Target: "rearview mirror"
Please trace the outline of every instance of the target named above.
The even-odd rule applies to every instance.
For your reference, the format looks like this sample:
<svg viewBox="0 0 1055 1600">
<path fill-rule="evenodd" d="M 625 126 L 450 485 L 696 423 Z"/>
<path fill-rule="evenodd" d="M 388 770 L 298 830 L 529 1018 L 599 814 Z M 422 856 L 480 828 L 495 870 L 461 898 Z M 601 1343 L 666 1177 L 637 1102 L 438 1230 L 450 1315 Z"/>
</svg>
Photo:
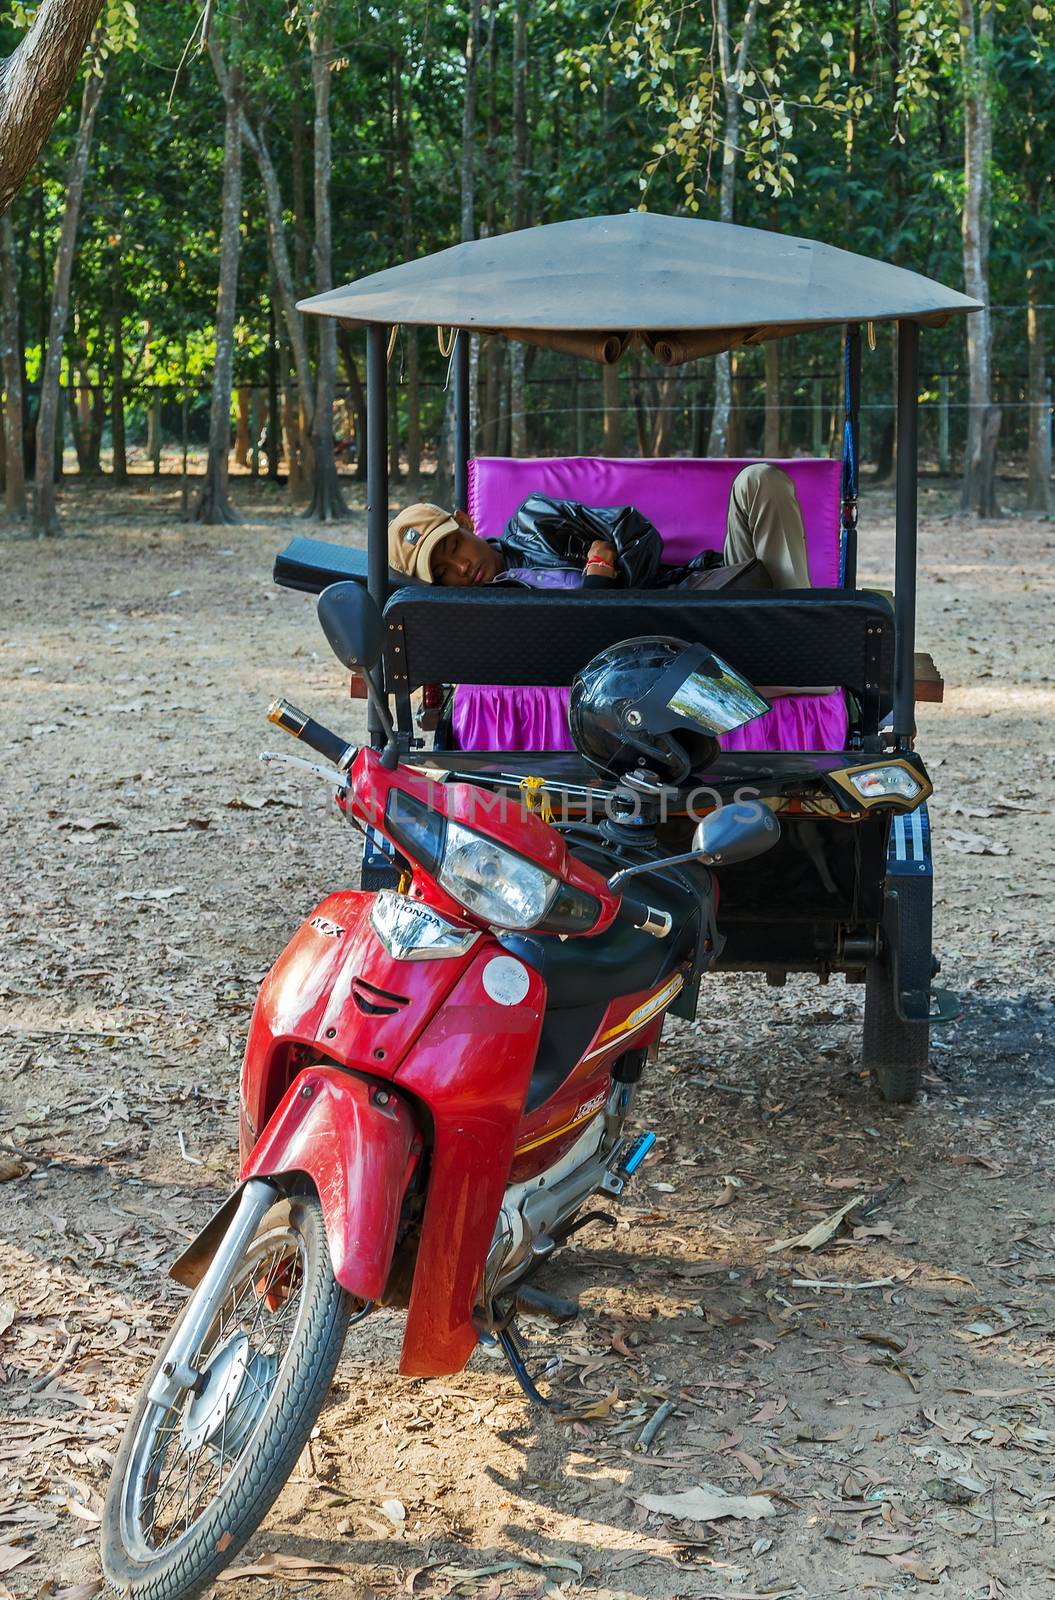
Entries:
<svg viewBox="0 0 1055 1600">
<path fill-rule="evenodd" d="M 383 620 L 378 606 L 365 587 L 355 582 L 347 581 L 328 586 L 319 597 L 317 612 L 322 629 L 334 653 L 344 666 L 353 671 L 371 672 L 380 661 L 383 641 Z"/>
<path fill-rule="evenodd" d="M 747 860 L 764 852 L 776 844 L 781 834 L 780 824 L 775 814 L 758 801 L 723 805 L 703 818 L 695 831 L 693 842 L 693 854 L 703 857 L 708 864 L 727 866 Z"/>
</svg>

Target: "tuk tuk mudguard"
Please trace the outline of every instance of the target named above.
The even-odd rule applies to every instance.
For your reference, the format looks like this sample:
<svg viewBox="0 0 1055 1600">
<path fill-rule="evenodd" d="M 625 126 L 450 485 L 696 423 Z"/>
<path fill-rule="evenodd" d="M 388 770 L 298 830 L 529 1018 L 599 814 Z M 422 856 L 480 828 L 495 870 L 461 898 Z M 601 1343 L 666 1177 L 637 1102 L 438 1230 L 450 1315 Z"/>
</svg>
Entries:
<svg viewBox="0 0 1055 1600">
<path fill-rule="evenodd" d="M 925 802 L 912 812 L 893 817 L 888 836 L 882 910 L 883 941 L 892 977 L 894 1004 L 901 1021 L 921 1024 L 931 1019 L 931 982 L 933 974 L 932 933 L 933 879 L 928 808 Z"/>
</svg>

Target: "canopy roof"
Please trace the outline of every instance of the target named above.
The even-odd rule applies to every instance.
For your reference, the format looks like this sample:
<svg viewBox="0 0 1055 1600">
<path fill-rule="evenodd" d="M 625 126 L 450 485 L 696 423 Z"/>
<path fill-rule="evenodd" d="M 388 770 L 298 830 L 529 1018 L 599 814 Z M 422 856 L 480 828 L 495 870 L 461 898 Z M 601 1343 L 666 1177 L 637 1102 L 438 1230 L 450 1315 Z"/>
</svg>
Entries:
<svg viewBox="0 0 1055 1600">
<path fill-rule="evenodd" d="M 643 343 L 665 364 L 832 324 L 908 319 L 939 325 L 953 313 L 977 310 L 980 303 L 919 274 L 817 242 L 763 230 L 643 211 L 545 225 L 468 242 L 410 261 L 300 302 L 301 310 L 358 325 L 367 323 L 431 325 L 498 334 L 611 363 L 634 342 Z"/>
</svg>

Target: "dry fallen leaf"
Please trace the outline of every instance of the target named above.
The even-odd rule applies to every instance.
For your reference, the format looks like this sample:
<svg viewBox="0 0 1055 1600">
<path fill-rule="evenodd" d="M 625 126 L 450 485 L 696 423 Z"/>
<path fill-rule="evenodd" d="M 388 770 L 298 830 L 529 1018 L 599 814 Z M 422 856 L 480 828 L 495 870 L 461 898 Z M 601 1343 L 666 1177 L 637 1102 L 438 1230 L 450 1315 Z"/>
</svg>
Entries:
<svg viewBox="0 0 1055 1600">
<path fill-rule="evenodd" d="M 925 1481 L 922 1488 L 932 1498 L 954 1506 L 967 1506 L 976 1498 L 979 1491 L 973 1490 L 951 1478 L 935 1478 Z"/>
<path fill-rule="evenodd" d="M 906 1350 L 907 1340 L 898 1335 L 881 1331 L 865 1330 L 860 1332 L 856 1336 L 860 1341 L 887 1349 L 899 1354 Z"/>
<path fill-rule="evenodd" d="M 786 1249 L 803 1249 L 814 1251 L 827 1242 L 833 1237 L 845 1217 L 864 1202 L 867 1198 L 866 1193 L 860 1193 L 838 1210 L 802 1234 L 791 1238 L 776 1241 L 767 1247 L 767 1254 Z"/>
<path fill-rule="evenodd" d="M 642 1495 L 634 1497 L 637 1503 L 652 1511 L 686 1521 L 708 1522 L 728 1518 L 753 1521 L 776 1515 L 772 1501 L 765 1495 L 746 1496 L 729 1494 L 719 1487 L 702 1484 L 697 1487 L 678 1493 L 667 1495 Z"/>
<path fill-rule="evenodd" d="M 12 1181 L 24 1175 L 27 1170 L 26 1164 L 16 1158 L 5 1156 L 0 1156 L 0 1183 Z"/>
<path fill-rule="evenodd" d="M 989 839 L 980 834 L 967 832 L 957 829 L 949 829 L 944 832 L 948 847 L 955 852 L 978 855 L 1005 856 L 1010 854 L 1010 847 L 1002 842 Z"/>
<path fill-rule="evenodd" d="M 557 1420 L 561 1422 L 573 1422 L 585 1420 L 601 1419 L 609 1415 L 613 1406 L 619 1397 L 619 1392 L 616 1386 L 606 1395 L 600 1396 L 584 1407 L 573 1409 L 558 1415 Z"/>
<path fill-rule="evenodd" d="M 37 1552 L 31 1550 L 19 1549 L 11 1545 L 1 1545 L 0 1550 L 0 1573 L 5 1573 L 32 1559 Z"/>
<path fill-rule="evenodd" d="M 949 1164 L 958 1165 L 978 1165 L 996 1175 L 1002 1175 L 1004 1168 L 991 1158 L 979 1153 L 972 1152 L 952 1155 L 948 1158 Z"/>
<path fill-rule="evenodd" d="M 899 1569 L 907 1572 L 919 1581 L 927 1583 L 939 1583 L 948 1563 L 940 1560 L 934 1567 L 925 1566 L 916 1556 L 907 1554 L 887 1554 L 885 1558 L 889 1563 Z"/>
<path fill-rule="evenodd" d="M 258 1558 L 249 1566 L 229 1569 L 219 1574 L 215 1581 L 226 1583 L 253 1577 L 280 1577 L 284 1575 L 327 1581 L 350 1578 L 349 1569 L 307 1558 L 283 1555 L 279 1553 L 268 1553 Z"/>
</svg>

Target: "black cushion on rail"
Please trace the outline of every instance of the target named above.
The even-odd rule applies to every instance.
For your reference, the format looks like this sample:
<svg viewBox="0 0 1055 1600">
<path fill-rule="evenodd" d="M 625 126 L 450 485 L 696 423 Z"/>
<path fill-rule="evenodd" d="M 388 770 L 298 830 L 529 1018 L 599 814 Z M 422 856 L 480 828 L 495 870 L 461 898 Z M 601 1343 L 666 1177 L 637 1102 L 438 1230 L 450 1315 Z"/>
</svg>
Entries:
<svg viewBox="0 0 1055 1600">
<path fill-rule="evenodd" d="M 332 584 L 343 581 L 356 581 L 365 585 L 368 581 L 367 554 L 365 550 L 316 539 L 300 537 L 294 539 L 274 558 L 273 579 L 277 585 L 298 591 L 318 594 Z M 401 588 L 411 587 L 418 589 L 426 587 L 389 567 L 388 572 L 389 594 Z"/>
<path fill-rule="evenodd" d="M 706 644 L 754 683 L 818 687 L 836 684 L 872 701 L 888 703 L 893 678 L 894 622 L 888 601 L 871 593 L 849 596 L 838 590 L 773 591 L 715 596 L 662 591 L 583 593 L 418 588 L 397 590 L 386 606 L 386 675 L 393 687 L 411 689 L 428 682 L 567 686 L 576 672 L 604 647 L 631 637 L 655 634 Z"/>
</svg>

